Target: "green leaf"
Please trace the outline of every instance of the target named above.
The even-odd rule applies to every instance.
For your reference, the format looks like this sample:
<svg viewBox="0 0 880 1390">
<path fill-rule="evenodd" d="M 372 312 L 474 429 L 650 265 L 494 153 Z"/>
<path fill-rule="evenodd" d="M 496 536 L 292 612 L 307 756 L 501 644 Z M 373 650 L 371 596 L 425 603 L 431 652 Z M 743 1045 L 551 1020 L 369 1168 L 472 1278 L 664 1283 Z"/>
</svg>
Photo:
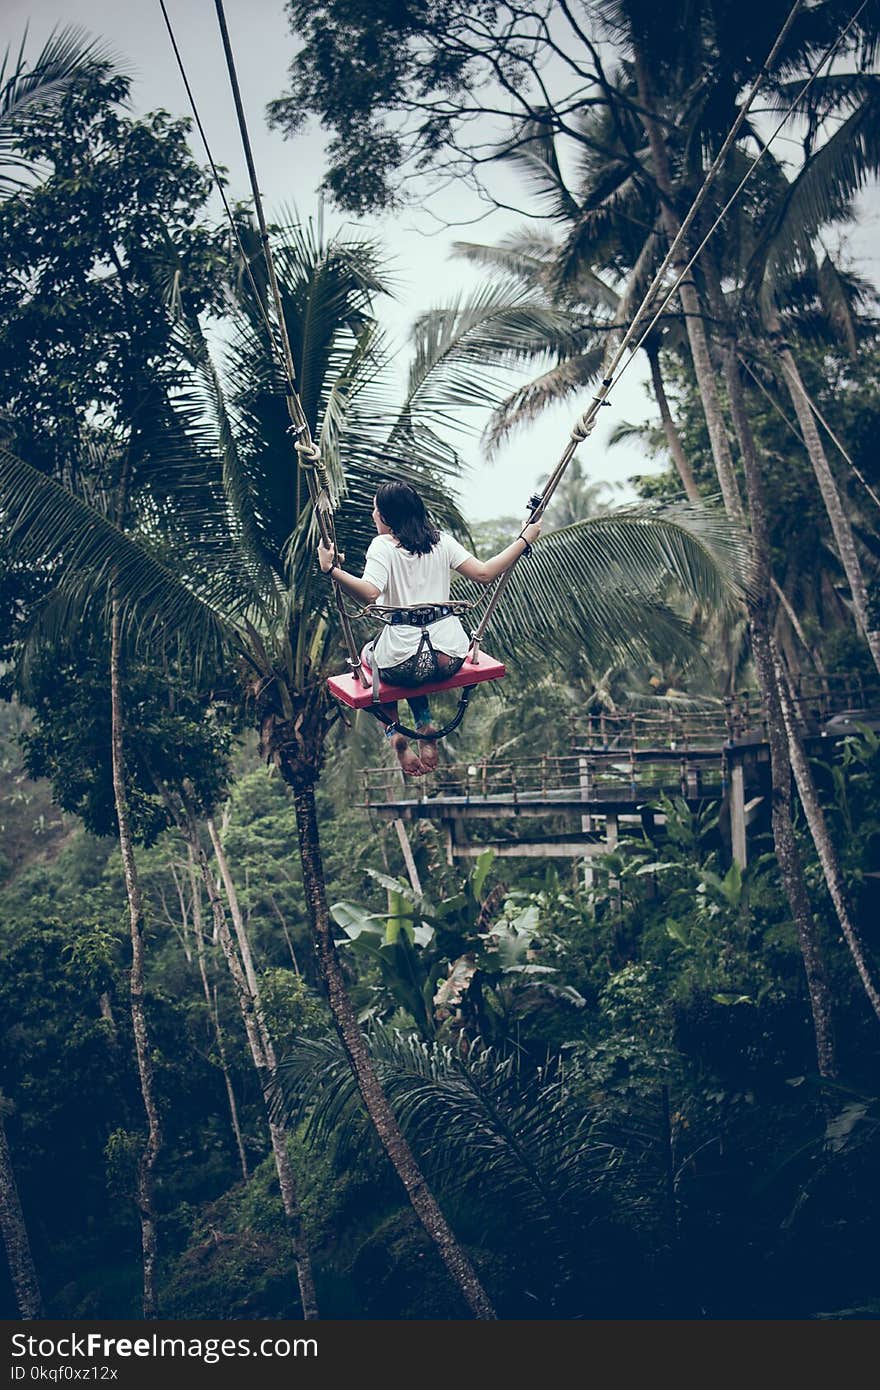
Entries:
<svg viewBox="0 0 880 1390">
<path fill-rule="evenodd" d="M 366 872 L 370 878 L 391 893 L 398 894 L 411 904 L 415 904 L 418 900 L 418 896 L 406 881 L 386 874 L 368 866 Z"/>
<path fill-rule="evenodd" d="M 403 932 L 412 944 L 415 940 L 415 933 L 411 918 L 407 917 L 404 910 L 406 901 L 403 895 L 399 892 L 389 892 L 389 912 L 385 935 L 385 944 L 393 944 Z"/>
<path fill-rule="evenodd" d="M 667 935 L 684 947 L 689 948 L 691 943 L 686 925 L 669 919 L 665 924 Z"/>
<path fill-rule="evenodd" d="M 344 931 L 351 940 L 356 940 L 364 933 L 384 938 L 385 930 L 383 916 L 366 912 L 357 904 L 342 900 L 330 906 L 329 910 L 332 918 Z"/>
<path fill-rule="evenodd" d="M 479 901 L 482 895 L 482 891 L 487 877 L 492 867 L 495 857 L 495 853 L 491 848 L 481 852 L 476 860 L 471 879 L 472 890 L 475 898 Z"/>
</svg>

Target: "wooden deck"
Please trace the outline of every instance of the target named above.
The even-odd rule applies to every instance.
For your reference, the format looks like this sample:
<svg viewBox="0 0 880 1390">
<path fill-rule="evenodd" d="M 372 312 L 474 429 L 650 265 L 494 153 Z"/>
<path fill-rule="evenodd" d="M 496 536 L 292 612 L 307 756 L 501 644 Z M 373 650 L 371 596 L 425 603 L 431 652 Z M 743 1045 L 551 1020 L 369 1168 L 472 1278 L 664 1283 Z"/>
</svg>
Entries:
<svg viewBox="0 0 880 1390">
<path fill-rule="evenodd" d="M 501 835 L 490 843 L 500 857 L 556 857 L 589 859 L 614 847 L 622 836 L 662 833 L 664 817 L 657 807 L 663 796 L 681 798 L 693 809 L 711 800 L 719 802 L 723 832 L 729 840 L 731 857 L 743 866 L 748 862 L 748 830 L 757 824 L 769 829 L 769 752 L 759 699 L 752 691 L 702 709 L 602 713 L 573 720 L 570 732 L 573 751 L 564 755 L 497 759 L 489 756 L 474 763 L 443 765 L 423 781 L 405 780 L 396 766 L 367 769 L 363 774 L 365 807 L 372 816 L 397 822 L 399 835 L 405 823 L 426 819 L 443 826 L 449 859 L 473 857 L 487 847 L 485 842 L 469 843 L 465 822 L 543 821 L 530 835 Z M 824 740 L 850 734 L 861 720 L 880 727 L 880 686 L 849 677 L 837 677 L 802 685 L 795 695 L 805 737 L 815 752 Z"/>
</svg>

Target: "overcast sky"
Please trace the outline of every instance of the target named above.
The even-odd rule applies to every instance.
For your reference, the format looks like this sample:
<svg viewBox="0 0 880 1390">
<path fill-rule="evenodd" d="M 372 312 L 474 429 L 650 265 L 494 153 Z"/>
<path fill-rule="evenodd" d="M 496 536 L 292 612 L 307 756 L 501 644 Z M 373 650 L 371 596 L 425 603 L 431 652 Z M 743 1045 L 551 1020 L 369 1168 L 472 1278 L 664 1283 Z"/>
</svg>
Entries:
<svg viewBox="0 0 880 1390">
<path fill-rule="evenodd" d="M 287 67 L 295 47 L 284 17 L 282 0 L 226 0 L 226 10 L 261 183 L 269 214 L 293 203 L 302 217 L 314 216 L 317 206 L 316 189 L 324 172 L 322 132 L 313 130 L 289 141 L 267 128 L 264 116 L 266 103 L 285 89 Z M 35 55 L 54 25 L 77 24 L 107 42 L 133 77 L 132 103 L 138 113 L 162 107 L 175 114 L 190 115 L 157 0 L 1 0 L 0 48 L 18 45 L 27 24 L 30 30 L 28 52 Z M 498 211 L 475 226 L 443 229 L 421 208 L 355 224 L 379 235 L 389 255 L 397 288 L 396 301 L 382 305 L 382 318 L 399 342 L 401 381 L 407 364 L 407 327 L 416 314 L 478 284 L 476 271 L 449 257 L 449 246 L 457 238 L 492 243 L 523 221 L 513 214 Z M 249 191 L 212 0 L 166 0 L 215 159 L 228 168 L 233 196 L 245 198 Z M 569 404 L 555 409 L 534 426 L 518 435 L 490 466 L 482 459 L 477 441 L 463 447 L 473 466 L 461 489 L 464 510 L 471 520 L 521 512 L 538 479 L 549 471 L 563 449 L 575 412 Z M 591 477 L 618 482 L 635 473 L 655 470 L 636 446 L 603 447 L 609 431 L 622 420 L 639 421 L 654 413 L 641 363 L 636 361 L 616 390 L 596 432 L 580 454 Z M 447 219 L 467 223 L 483 210 L 464 188 L 445 192 L 441 211 Z M 850 238 L 863 263 L 872 258 L 867 228 Z M 196 158 L 205 162 L 196 134 L 191 137 Z M 328 229 L 342 224 L 340 216 L 327 213 Z"/>
</svg>

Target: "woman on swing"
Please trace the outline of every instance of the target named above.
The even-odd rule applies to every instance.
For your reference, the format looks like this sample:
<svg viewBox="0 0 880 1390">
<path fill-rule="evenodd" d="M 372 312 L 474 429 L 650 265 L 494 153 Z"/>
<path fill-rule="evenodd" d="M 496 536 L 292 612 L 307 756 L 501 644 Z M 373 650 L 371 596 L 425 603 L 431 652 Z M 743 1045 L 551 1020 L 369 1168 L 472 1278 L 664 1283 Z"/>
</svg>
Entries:
<svg viewBox="0 0 880 1390">
<path fill-rule="evenodd" d="M 378 534 L 368 547 L 363 574 L 360 578 L 334 564 L 332 549 L 319 541 L 318 558 L 321 570 L 364 605 L 379 601 L 387 607 L 404 608 L 448 603 L 450 595 L 450 575 L 453 568 L 469 579 L 488 586 L 540 536 L 541 522 L 530 523 L 509 546 L 485 562 L 473 557 L 454 537 L 432 525 L 420 495 L 407 482 L 383 482 L 376 492 L 372 516 Z M 375 662 L 382 680 L 392 684 L 414 685 L 453 676 L 462 666 L 469 649 L 469 639 L 457 617 L 449 615 L 429 625 L 430 645 L 426 654 L 421 627 L 384 624 L 376 641 L 366 646 L 360 656 L 368 677 Z M 437 741 L 420 737 L 416 754 L 402 733 L 386 731 L 405 776 L 421 776 L 437 767 Z M 428 697 L 415 694 L 407 698 L 418 733 L 435 734 Z M 396 722 L 398 706 L 391 704 L 382 707 Z"/>
</svg>

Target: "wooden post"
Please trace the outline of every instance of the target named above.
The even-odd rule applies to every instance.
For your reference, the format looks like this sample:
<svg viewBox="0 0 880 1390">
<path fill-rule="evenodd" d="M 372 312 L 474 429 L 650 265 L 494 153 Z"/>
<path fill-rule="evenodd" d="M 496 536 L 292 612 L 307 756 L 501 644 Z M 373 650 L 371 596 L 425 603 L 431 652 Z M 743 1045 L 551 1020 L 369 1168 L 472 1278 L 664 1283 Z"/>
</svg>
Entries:
<svg viewBox="0 0 880 1390">
<path fill-rule="evenodd" d="M 618 846 L 619 832 L 618 816 L 616 812 L 607 812 L 606 817 L 606 846 L 609 851 L 613 851 Z M 620 880 L 616 878 L 609 878 L 609 895 L 615 911 L 619 914 L 622 910 L 622 904 Z"/>
<path fill-rule="evenodd" d="M 417 896 L 422 896 L 422 888 L 404 823 L 402 819 L 394 819 L 394 826 L 399 842 L 410 883 L 413 891 Z"/>
<path fill-rule="evenodd" d="M 579 756 L 578 761 L 580 794 L 583 801 L 590 803 L 592 796 L 592 788 L 591 765 L 589 758 L 584 756 Z M 593 832 L 593 819 L 591 813 L 584 813 L 581 817 L 581 830 L 586 833 Z"/>
<path fill-rule="evenodd" d="M 688 762 L 686 765 L 686 777 L 687 797 L 694 799 L 699 798 L 701 789 L 700 766 L 698 762 Z"/>
<path fill-rule="evenodd" d="M 450 818 L 442 822 L 444 833 L 447 866 L 453 866 L 454 862 L 455 832 L 455 824 L 454 820 Z"/>
<path fill-rule="evenodd" d="M 742 870 L 747 866 L 747 847 L 745 809 L 744 765 L 741 758 L 730 758 L 730 818 L 732 853 L 734 860 Z"/>
</svg>

